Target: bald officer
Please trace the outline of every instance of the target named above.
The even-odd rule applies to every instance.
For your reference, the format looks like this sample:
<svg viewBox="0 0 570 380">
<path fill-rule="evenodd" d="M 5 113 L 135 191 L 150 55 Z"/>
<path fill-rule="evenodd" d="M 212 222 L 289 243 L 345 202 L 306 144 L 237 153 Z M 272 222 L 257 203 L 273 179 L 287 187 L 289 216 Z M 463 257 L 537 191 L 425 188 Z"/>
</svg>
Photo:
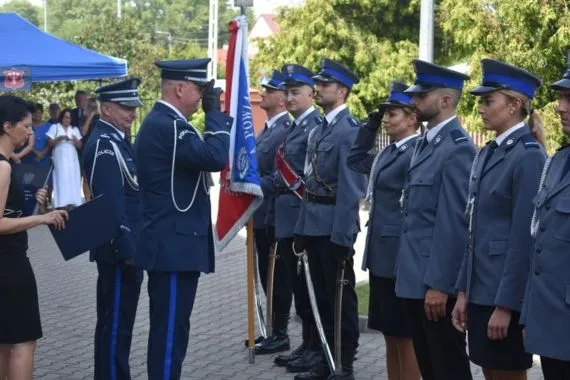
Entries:
<svg viewBox="0 0 570 380">
<path fill-rule="evenodd" d="M 136 143 L 136 155 L 144 207 L 143 225 L 135 262 L 149 274 L 148 289 L 150 301 L 150 333 L 147 362 L 149 379 L 179 379 L 189 339 L 190 319 L 200 272 L 209 273 L 214 271 L 214 252 L 209 191 L 211 184 L 211 172 L 221 171 L 228 162 L 230 118 L 220 111 L 219 91 L 206 78 L 206 68 L 210 58 L 193 60 L 162 61 L 155 63 L 161 70 L 161 96 L 143 122 Z M 186 119 L 197 111 L 200 98 L 206 115 L 204 136 Z"/>
</svg>

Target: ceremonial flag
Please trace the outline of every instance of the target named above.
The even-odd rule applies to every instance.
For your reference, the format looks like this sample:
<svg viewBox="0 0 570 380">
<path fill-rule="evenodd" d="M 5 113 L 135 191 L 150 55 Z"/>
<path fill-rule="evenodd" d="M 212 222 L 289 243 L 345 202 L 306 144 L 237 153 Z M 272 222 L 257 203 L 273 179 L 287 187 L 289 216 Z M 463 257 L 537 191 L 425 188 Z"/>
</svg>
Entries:
<svg viewBox="0 0 570 380">
<path fill-rule="evenodd" d="M 237 233 L 246 223 L 263 201 L 263 194 L 260 184 L 256 154 L 256 146 L 249 90 L 247 47 L 247 22 L 245 16 L 239 16 L 229 23 L 230 38 L 227 61 L 225 102 L 226 106 L 226 112 L 233 117 L 233 123 L 230 134 L 230 150 L 228 166 L 221 173 L 221 183 L 218 212 L 216 227 L 214 232 L 216 251 L 220 251 L 234 238 Z"/>
</svg>

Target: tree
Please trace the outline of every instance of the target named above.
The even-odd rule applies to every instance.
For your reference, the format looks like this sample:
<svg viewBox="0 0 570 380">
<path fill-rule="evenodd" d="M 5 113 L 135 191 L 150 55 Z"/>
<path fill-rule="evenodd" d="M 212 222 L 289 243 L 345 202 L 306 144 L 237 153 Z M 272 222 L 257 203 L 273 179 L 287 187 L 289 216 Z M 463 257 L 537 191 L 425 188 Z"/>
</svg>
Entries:
<svg viewBox="0 0 570 380">
<path fill-rule="evenodd" d="M 0 12 L 15 12 L 26 19 L 33 24 L 39 27 L 43 27 L 43 18 L 40 23 L 40 16 L 41 8 L 32 4 L 27 0 L 12 0 L 0 6 Z"/>
<path fill-rule="evenodd" d="M 470 64 L 472 80 L 467 84 L 467 88 L 474 88 L 481 79 L 480 59 L 486 57 L 498 59 L 523 68 L 539 76 L 543 82 L 533 103 L 547 122 L 548 147 L 551 152 L 563 139 L 552 102 L 555 96 L 549 85 L 559 79 L 566 70 L 566 53 L 570 45 L 570 23 L 569 2 L 564 0 L 488 0 L 482 1 L 442 0 L 437 11 L 437 20 L 444 37 L 448 42 L 447 49 L 450 55 L 463 58 Z M 482 123 L 477 114 L 477 103 L 474 97 L 466 96 L 460 108 L 459 113 L 466 115 L 466 124 L 472 129 L 481 128 Z"/>
<path fill-rule="evenodd" d="M 411 39 L 412 29 L 405 31 L 399 26 L 401 22 L 408 22 L 408 13 L 391 7 L 394 11 L 385 13 L 375 10 L 372 16 L 368 15 L 364 18 L 370 22 L 374 17 L 379 17 L 374 23 L 383 27 L 371 27 L 362 22 L 359 27 L 355 26 L 358 22 L 357 12 L 351 9 L 351 4 L 360 11 L 373 11 L 375 0 L 308 0 L 303 7 L 284 9 L 278 17 L 281 33 L 266 41 L 259 41 L 259 52 L 252 64 L 251 77 L 254 85 L 258 84 L 259 75 L 287 63 L 299 63 L 315 71 L 319 68 L 322 57 L 326 57 L 338 60 L 354 70 L 361 79 L 360 83 L 355 86 L 349 100 L 350 109 L 357 117 L 363 117 L 388 95 L 390 83 L 395 79 L 410 81 L 413 77 L 413 69 L 409 62 L 417 55 L 417 44 Z M 392 39 L 398 34 L 410 38 L 397 41 Z M 396 19 L 400 14 L 406 14 L 402 19 Z M 369 30 L 380 31 L 377 36 Z M 381 0 L 387 4 L 392 2 Z M 383 20 L 382 14 L 388 18 Z"/>
</svg>

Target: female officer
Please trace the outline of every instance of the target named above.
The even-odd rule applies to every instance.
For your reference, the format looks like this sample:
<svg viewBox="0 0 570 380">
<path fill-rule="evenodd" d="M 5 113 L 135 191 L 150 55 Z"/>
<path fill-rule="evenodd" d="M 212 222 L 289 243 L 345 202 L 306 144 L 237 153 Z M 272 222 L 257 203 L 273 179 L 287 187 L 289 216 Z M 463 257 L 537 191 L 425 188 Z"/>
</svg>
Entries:
<svg viewBox="0 0 570 380">
<path fill-rule="evenodd" d="M 496 137 L 481 150 L 475 159 L 471 174 L 467 210 L 470 222 L 468 243 L 457 284 L 459 294 L 452 316 L 453 325 L 462 332 L 468 325 L 470 361 L 482 367 L 486 380 L 526 379 L 526 370 L 532 366 L 532 357 L 524 351 L 521 328 L 518 323 L 529 266 L 529 260 L 532 248 L 530 225 L 533 209 L 532 199 L 535 195 L 546 156 L 544 150 L 532 135 L 531 130 L 541 130 L 539 120 L 532 110 L 532 99 L 541 82 L 539 78 L 524 70 L 496 60 L 485 59 L 481 61 L 483 74 L 482 85 L 470 92 L 481 97 L 479 111 L 486 129 L 495 132 Z M 530 127 L 523 120 L 530 114 Z"/>
<path fill-rule="evenodd" d="M 421 378 L 413 347 L 404 301 L 396 297 L 395 290 L 394 270 L 400 237 L 401 221 L 400 199 L 404 185 L 405 177 L 412 157 L 413 147 L 418 136 L 416 132 L 418 123 L 409 95 L 404 93 L 408 86 L 398 82 L 393 82 L 388 100 L 380 105 L 380 111 L 371 113 L 367 124 L 362 127 L 352 148 L 348 163 L 352 170 L 362 173 L 370 174 L 367 195 L 371 205 L 366 246 L 363 263 L 363 269 L 370 269 L 369 327 L 384 333 L 387 352 L 386 356 L 388 376 L 389 380 L 400 379 L 412 380 Z M 375 156 L 368 153 L 376 140 L 377 131 L 380 126 L 381 119 L 392 143 Z"/>
<path fill-rule="evenodd" d="M 21 217 L 24 205 L 24 194 L 20 183 L 16 178 L 12 162 L 8 160 L 15 148 L 24 144 L 32 133 L 31 105 L 23 99 L 9 95 L 2 95 L 0 99 L 0 212 L 0 285 L 0 379 L 32 379 L 33 361 L 36 340 L 42 337 L 36 283 L 33 271 L 26 254 L 28 243 L 26 230 L 42 224 L 53 225 L 59 229 L 63 228 L 67 215 L 66 211 L 58 210 L 42 215 Z M 41 188 L 35 196 L 39 203 L 45 203 L 47 191 Z"/>
<path fill-rule="evenodd" d="M 570 201 L 570 177 L 567 173 L 570 168 L 570 144 L 559 149 L 553 157 L 547 161 L 544 168 L 538 194 L 535 200 L 536 208 L 531 229 L 535 239 L 530 271 L 520 323 L 525 326 L 525 347 L 528 352 L 540 355 L 543 375 L 546 380 L 557 380 L 570 379 L 570 275 Z M 563 78 L 551 86 L 560 93 L 559 103 L 556 110 L 560 117 L 564 134 L 570 137 L 570 67 Z"/>
</svg>

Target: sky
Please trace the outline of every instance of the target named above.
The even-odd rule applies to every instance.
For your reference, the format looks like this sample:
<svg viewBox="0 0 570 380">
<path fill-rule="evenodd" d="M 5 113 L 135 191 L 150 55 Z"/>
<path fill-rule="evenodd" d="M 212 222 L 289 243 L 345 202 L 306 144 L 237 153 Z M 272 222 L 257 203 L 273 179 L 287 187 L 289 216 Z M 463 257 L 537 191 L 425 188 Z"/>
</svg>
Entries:
<svg viewBox="0 0 570 380">
<path fill-rule="evenodd" d="M 256 16 L 266 13 L 272 13 L 276 8 L 280 6 L 291 5 L 300 5 L 305 0 L 254 0 L 254 11 Z M 27 0 L 34 4 L 42 6 L 44 1 L 45 0 Z M 0 5 L 4 3 L 10 0 L 0 0 Z M 58 1 L 56 0 L 48 0 L 48 7 L 49 5 L 49 1 Z M 116 2 L 116 0 L 108 0 L 111 1 Z M 233 4 L 233 0 L 229 2 Z"/>
</svg>

